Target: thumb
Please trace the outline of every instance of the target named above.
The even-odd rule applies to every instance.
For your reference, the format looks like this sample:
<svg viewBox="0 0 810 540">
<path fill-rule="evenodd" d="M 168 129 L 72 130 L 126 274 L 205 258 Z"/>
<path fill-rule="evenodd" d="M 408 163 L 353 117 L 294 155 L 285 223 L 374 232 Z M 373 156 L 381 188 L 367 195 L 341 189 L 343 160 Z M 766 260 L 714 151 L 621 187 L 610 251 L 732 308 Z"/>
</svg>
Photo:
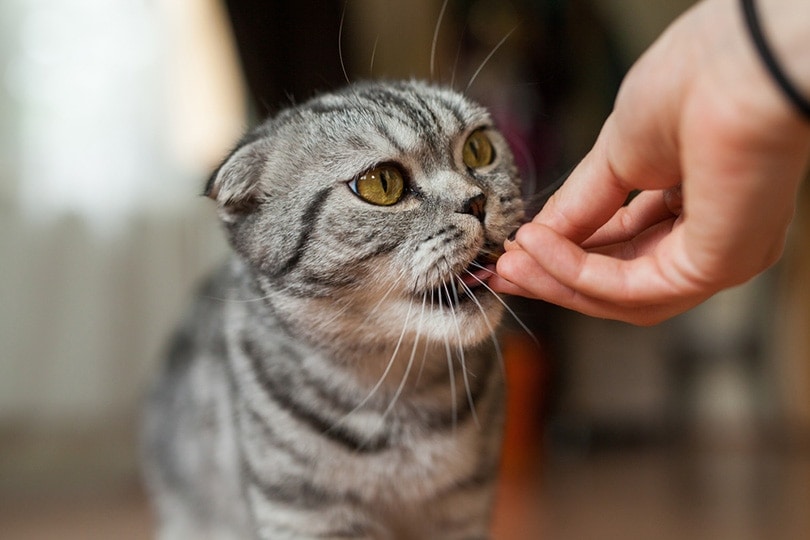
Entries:
<svg viewBox="0 0 810 540">
<path fill-rule="evenodd" d="M 566 181 L 552 196 L 532 222 L 547 226 L 561 235 L 578 244 L 584 241 L 609 220 L 624 203 L 630 191 L 616 174 L 609 163 L 606 148 L 613 129 L 611 117 L 605 124 L 593 148 L 573 170 Z"/>
</svg>

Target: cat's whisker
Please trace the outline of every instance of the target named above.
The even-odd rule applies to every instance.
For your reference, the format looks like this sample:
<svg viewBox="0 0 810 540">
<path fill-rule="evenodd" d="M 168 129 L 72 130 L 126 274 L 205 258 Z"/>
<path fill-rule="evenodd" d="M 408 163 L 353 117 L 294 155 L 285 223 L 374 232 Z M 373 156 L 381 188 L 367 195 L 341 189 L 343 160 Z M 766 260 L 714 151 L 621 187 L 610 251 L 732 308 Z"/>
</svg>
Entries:
<svg viewBox="0 0 810 540">
<path fill-rule="evenodd" d="M 329 328 L 334 322 L 338 320 L 352 307 L 353 303 L 354 302 L 350 301 L 345 303 L 341 308 L 337 310 L 333 316 L 323 322 L 321 325 L 324 328 Z"/>
<path fill-rule="evenodd" d="M 369 69 L 369 76 L 373 79 L 373 71 L 376 54 L 378 44 L 380 37 L 377 33 L 372 49 L 370 62 Z"/>
<path fill-rule="evenodd" d="M 465 95 L 468 92 L 475 80 L 478 76 L 485 66 L 498 50 L 507 40 L 518 27 L 517 24 L 499 41 L 485 58 L 479 66 L 475 71 L 469 81 L 464 91 Z"/>
<path fill-rule="evenodd" d="M 234 298 L 230 296 L 221 297 L 217 297 L 209 295 L 202 295 L 203 298 L 208 298 L 213 300 L 220 301 L 227 303 L 242 304 L 267 301 L 272 297 L 271 293 L 264 294 L 266 295 L 256 297 L 244 298 Z M 261 284 L 259 284 L 259 288 L 262 289 Z"/>
<path fill-rule="evenodd" d="M 221 300 L 225 302 L 238 303 L 246 303 L 263 302 L 267 301 L 271 299 L 271 295 L 262 296 L 249 298 L 214 298 L 217 300 Z"/>
<path fill-rule="evenodd" d="M 402 379 L 389 404 L 381 416 L 381 420 L 382 422 L 394 407 L 403 391 L 408 379 L 411 370 L 413 366 L 416 353 L 420 339 L 420 334 L 424 318 L 426 297 L 424 295 L 423 297 L 421 309 L 411 353 L 404 373 Z"/>
<path fill-rule="evenodd" d="M 537 187 L 537 182 L 532 183 L 529 188 L 527 193 L 523 196 L 524 206 L 528 215 L 533 215 L 540 211 L 554 194 L 564 183 L 570 175 L 574 167 L 572 167 L 562 174 L 555 180 L 538 191 L 534 191 Z M 529 220 L 523 220 L 524 223 Z"/>
<path fill-rule="evenodd" d="M 339 25 L 338 40 L 338 49 L 339 59 L 342 71 L 347 84 L 352 85 L 348 75 L 344 59 L 343 48 L 342 44 L 343 40 L 343 33 L 345 22 L 345 18 L 348 4 L 348 0 L 344 2 Z"/>
<path fill-rule="evenodd" d="M 462 345 L 461 332 L 456 315 L 455 310 L 451 309 L 451 315 L 454 323 L 456 335 L 458 339 L 458 352 L 462 373 L 462 377 L 468 402 L 473 420 L 476 426 L 480 429 L 480 426 L 471 389 L 464 350 Z M 451 287 L 456 306 L 459 302 L 457 289 L 455 286 Z M 445 291 L 447 291 L 447 285 L 445 284 Z M 459 280 L 458 276 L 454 276 Z"/>
<path fill-rule="evenodd" d="M 425 365 L 429 348 L 426 339 L 426 342 L 422 359 L 415 383 L 417 387 L 420 382 Z M 430 308 L 432 312 L 434 305 L 434 290 L 430 290 Z M 423 292 L 423 304 L 427 297 L 427 292 Z"/>
<path fill-rule="evenodd" d="M 526 143 L 521 137 L 515 136 L 510 136 L 508 140 L 512 149 L 520 154 L 526 167 L 525 174 L 522 174 L 521 188 L 524 193 L 534 193 L 537 187 L 538 179 L 536 161 L 534 155 L 529 149 Z"/>
<path fill-rule="evenodd" d="M 495 352 L 502 374 L 505 374 L 505 363 L 501 347 L 497 337 L 497 334 L 495 329 L 491 323 L 489 316 L 472 289 L 459 277 L 458 279 L 466 294 L 471 298 L 478 308 L 482 315 L 483 320 L 489 331 L 491 337 Z M 473 275 L 473 273 L 465 270 L 468 274 Z"/>
<path fill-rule="evenodd" d="M 388 375 L 395 364 L 396 358 L 406 333 L 413 304 L 411 301 L 408 308 L 402 330 L 395 346 L 392 354 L 382 374 L 366 396 L 350 411 L 344 415 L 341 419 L 336 421 L 330 429 L 336 428 L 364 406 L 376 393 L 384 383 Z"/>
<path fill-rule="evenodd" d="M 492 275 L 497 275 L 497 272 L 488 267 L 477 262 L 474 261 L 470 263 L 470 267 L 471 266 L 489 273 Z M 492 252 L 488 252 L 486 249 L 481 252 L 489 254 L 494 255 L 497 253 Z M 468 273 L 471 274 L 468 270 L 464 270 Z"/>
<path fill-rule="evenodd" d="M 390 295 L 396 288 L 400 284 L 408 269 L 402 269 L 397 277 L 394 279 L 389 287 L 374 306 L 367 314 L 363 320 L 357 327 L 358 329 L 363 327 L 380 308 L 385 302 Z"/>
<path fill-rule="evenodd" d="M 538 207 L 542 208 L 549 199 L 564 183 L 568 178 L 575 168 L 572 166 L 556 180 L 538 192 L 531 195 L 527 204 L 531 207 L 539 203 Z"/>
<path fill-rule="evenodd" d="M 540 346 L 540 342 L 534 334 L 522 320 L 518 316 L 511 307 L 508 306 L 507 302 L 503 300 L 501 296 L 496 293 L 492 288 L 488 286 L 486 282 L 482 280 L 473 274 L 471 274 L 474 279 L 498 300 L 517 323 L 538 346 Z"/>
<path fill-rule="evenodd" d="M 436 52 L 440 28 L 447 5 L 449 0 L 444 0 L 435 26 L 434 31 L 431 49 L 430 64 L 430 77 L 431 81 L 434 80 L 434 76 L 435 70 L 434 71 Z"/>
<path fill-rule="evenodd" d="M 458 44 L 451 74 L 451 77 L 449 87 L 455 90 L 454 86 L 457 70 L 462 48 L 464 36 L 466 32 L 466 23 L 464 28 L 463 28 L 458 40 Z"/>
<path fill-rule="evenodd" d="M 259 301 L 267 298 L 249 299 L 237 299 L 219 296 L 207 295 L 202 294 L 200 297 L 206 299 L 224 303 L 231 302 L 237 302 L 241 303 L 248 302 Z"/>
<path fill-rule="evenodd" d="M 444 332 L 444 343 L 447 361 L 449 376 L 451 398 L 452 418 L 452 423 L 453 431 L 456 432 L 458 415 L 456 394 L 455 375 L 455 371 L 453 365 L 453 358 L 448 335 Z M 443 311 L 442 295 L 439 293 L 438 298 L 439 310 Z M 446 284 L 442 281 L 442 285 L 446 288 Z"/>
</svg>

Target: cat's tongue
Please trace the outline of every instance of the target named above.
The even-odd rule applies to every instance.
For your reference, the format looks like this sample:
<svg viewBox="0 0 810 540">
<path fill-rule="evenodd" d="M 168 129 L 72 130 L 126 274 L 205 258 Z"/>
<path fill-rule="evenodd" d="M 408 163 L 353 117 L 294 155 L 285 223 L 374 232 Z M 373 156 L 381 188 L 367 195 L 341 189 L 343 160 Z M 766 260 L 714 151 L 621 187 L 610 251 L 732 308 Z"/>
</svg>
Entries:
<svg viewBox="0 0 810 540">
<path fill-rule="evenodd" d="M 471 289 L 484 284 L 495 274 L 495 264 L 488 264 L 481 268 L 470 267 L 461 278 L 463 283 Z"/>
</svg>

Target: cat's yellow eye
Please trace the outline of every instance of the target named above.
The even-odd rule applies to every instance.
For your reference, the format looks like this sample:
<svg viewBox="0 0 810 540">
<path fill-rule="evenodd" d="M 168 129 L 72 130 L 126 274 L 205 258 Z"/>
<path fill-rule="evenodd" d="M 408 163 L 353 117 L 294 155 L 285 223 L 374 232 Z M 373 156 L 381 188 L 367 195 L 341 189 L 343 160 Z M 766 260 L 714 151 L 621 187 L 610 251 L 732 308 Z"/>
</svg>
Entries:
<svg viewBox="0 0 810 540">
<path fill-rule="evenodd" d="M 484 131 L 479 129 L 470 134 L 464 144 L 462 151 L 462 155 L 463 163 L 468 167 L 475 169 L 483 167 L 492 163 L 495 157 L 495 151 L 491 141 Z"/>
<path fill-rule="evenodd" d="M 373 168 L 354 180 L 349 184 L 353 191 L 362 199 L 372 204 L 384 206 L 390 206 L 400 201 L 405 192 L 405 183 L 404 176 L 399 168 L 391 164 L 384 164 Z"/>
</svg>

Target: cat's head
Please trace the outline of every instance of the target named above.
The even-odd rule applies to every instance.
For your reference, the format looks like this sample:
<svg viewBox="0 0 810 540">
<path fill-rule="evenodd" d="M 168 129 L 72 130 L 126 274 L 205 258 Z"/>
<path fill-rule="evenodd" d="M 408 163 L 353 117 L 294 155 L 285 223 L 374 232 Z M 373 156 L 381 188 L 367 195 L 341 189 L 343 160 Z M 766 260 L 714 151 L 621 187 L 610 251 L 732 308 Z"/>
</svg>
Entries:
<svg viewBox="0 0 810 540">
<path fill-rule="evenodd" d="M 207 184 L 207 194 L 215 200 L 235 251 L 255 270 L 262 288 L 282 316 L 312 338 L 396 341 L 408 335 L 471 346 L 487 337 L 502 317 L 502 304 L 485 286 L 505 238 L 520 224 L 523 213 L 518 179 L 510 150 L 485 109 L 453 91 L 416 82 L 356 84 L 283 111 L 250 133 L 236 148 Z"/>
</svg>

